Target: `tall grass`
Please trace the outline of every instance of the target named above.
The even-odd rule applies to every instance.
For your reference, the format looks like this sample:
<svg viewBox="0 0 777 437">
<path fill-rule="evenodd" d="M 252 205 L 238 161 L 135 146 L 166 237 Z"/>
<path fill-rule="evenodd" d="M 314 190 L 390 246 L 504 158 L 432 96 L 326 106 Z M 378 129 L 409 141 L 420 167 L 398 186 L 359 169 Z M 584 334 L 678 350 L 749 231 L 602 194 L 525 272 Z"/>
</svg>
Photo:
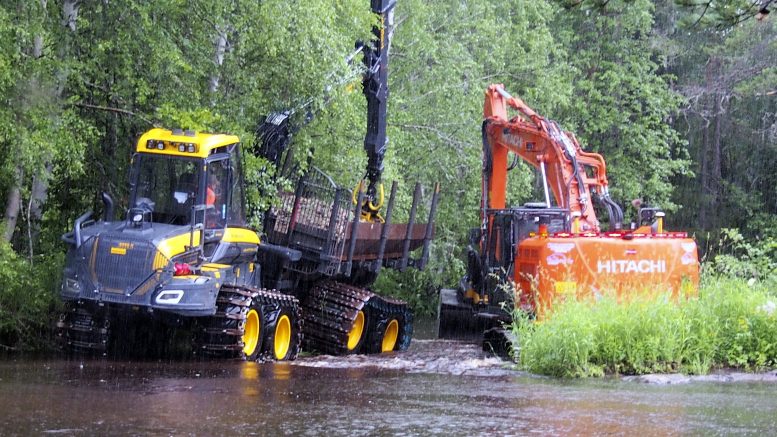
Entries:
<svg viewBox="0 0 777 437">
<path fill-rule="evenodd" d="M 535 322 L 517 313 L 513 327 L 520 341 L 519 364 L 533 373 L 564 377 L 598 376 L 605 374 L 635 374 L 673 372 L 704 374 L 716 367 L 730 367 L 753 370 L 777 367 L 777 295 L 765 286 L 739 279 L 720 279 L 713 281 L 706 281 L 697 298 L 675 302 L 667 295 L 637 296 L 627 302 L 617 302 L 615 298 L 607 297 L 589 301 L 568 300 L 557 305 L 550 317 Z"/>
</svg>

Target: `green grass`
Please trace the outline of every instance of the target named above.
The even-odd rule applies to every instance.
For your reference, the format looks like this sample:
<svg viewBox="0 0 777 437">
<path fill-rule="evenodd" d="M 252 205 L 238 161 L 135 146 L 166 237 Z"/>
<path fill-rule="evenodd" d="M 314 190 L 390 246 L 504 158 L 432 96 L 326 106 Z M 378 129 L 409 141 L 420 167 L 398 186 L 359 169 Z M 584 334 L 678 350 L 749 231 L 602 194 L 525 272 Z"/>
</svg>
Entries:
<svg viewBox="0 0 777 437">
<path fill-rule="evenodd" d="M 704 374 L 717 367 L 730 367 L 748 370 L 760 370 L 777 367 L 777 299 L 775 291 L 760 283 L 737 279 L 706 280 L 698 297 L 676 302 L 664 295 L 637 297 L 626 303 L 618 303 L 614 298 L 606 297 L 593 301 L 567 301 L 556 306 L 552 314 L 539 323 L 517 314 L 513 327 L 520 339 L 519 365 L 530 372 L 561 377 L 583 377 L 610 374 L 633 374 L 679 372 L 694 374 Z"/>
</svg>

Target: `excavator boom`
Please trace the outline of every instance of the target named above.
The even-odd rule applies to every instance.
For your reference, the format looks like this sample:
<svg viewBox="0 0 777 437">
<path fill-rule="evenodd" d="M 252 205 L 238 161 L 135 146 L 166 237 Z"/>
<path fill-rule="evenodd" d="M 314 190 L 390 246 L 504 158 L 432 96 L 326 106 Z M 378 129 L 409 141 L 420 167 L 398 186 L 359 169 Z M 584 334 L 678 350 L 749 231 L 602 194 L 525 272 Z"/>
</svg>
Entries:
<svg viewBox="0 0 777 437">
<path fill-rule="evenodd" d="M 623 217 L 619 207 L 609 200 L 605 161 L 601 155 L 583 151 L 574 135 L 561 129 L 558 124 L 539 115 L 519 98 L 511 96 L 501 85 L 491 85 L 486 92 L 484 107 L 484 117 L 483 136 L 486 167 L 484 178 L 483 208 L 505 208 L 507 180 L 508 154 L 513 153 L 542 172 L 546 206 L 551 206 L 547 190 L 551 191 L 558 207 L 569 209 L 572 215 L 580 214 L 580 231 L 599 232 L 600 226 L 592 205 L 592 196 L 600 200 L 608 210 L 615 209 L 611 214 L 611 227 L 620 228 Z M 508 107 L 518 111 L 519 115 L 508 118 L 507 111 Z"/>
</svg>

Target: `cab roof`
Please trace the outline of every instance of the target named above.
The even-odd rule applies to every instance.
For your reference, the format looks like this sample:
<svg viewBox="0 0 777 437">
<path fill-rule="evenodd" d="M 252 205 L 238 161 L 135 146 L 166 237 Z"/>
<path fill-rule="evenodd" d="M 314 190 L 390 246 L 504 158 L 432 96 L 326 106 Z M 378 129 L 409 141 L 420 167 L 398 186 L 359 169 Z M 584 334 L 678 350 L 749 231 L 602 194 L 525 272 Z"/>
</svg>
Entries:
<svg viewBox="0 0 777 437">
<path fill-rule="evenodd" d="M 136 152 L 168 155 L 207 158 L 215 149 L 240 142 L 239 138 L 234 135 L 205 133 L 179 129 L 169 130 L 161 128 L 154 128 L 143 134 L 137 142 Z"/>
</svg>

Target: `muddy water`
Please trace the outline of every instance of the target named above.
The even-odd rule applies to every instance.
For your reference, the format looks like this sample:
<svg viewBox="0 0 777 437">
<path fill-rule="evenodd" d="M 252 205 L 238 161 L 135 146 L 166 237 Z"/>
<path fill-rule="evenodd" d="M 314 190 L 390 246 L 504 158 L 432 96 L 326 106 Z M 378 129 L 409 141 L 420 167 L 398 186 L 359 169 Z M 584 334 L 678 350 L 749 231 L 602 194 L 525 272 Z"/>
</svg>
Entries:
<svg viewBox="0 0 777 437">
<path fill-rule="evenodd" d="M 291 363 L 195 362 L 135 362 L 110 360 L 8 359 L 0 362 L 0 435 L 322 435 L 428 435 L 433 434 L 466 435 L 584 434 L 673 435 L 750 434 L 774 435 L 777 431 L 777 383 L 766 381 L 732 382 L 708 381 L 660 384 L 618 380 L 563 381 L 532 376 L 507 368 L 504 362 L 484 356 L 477 347 L 463 343 L 419 339 L 404 354 L 342 357 L 308 356 Z"/>
</svg>

